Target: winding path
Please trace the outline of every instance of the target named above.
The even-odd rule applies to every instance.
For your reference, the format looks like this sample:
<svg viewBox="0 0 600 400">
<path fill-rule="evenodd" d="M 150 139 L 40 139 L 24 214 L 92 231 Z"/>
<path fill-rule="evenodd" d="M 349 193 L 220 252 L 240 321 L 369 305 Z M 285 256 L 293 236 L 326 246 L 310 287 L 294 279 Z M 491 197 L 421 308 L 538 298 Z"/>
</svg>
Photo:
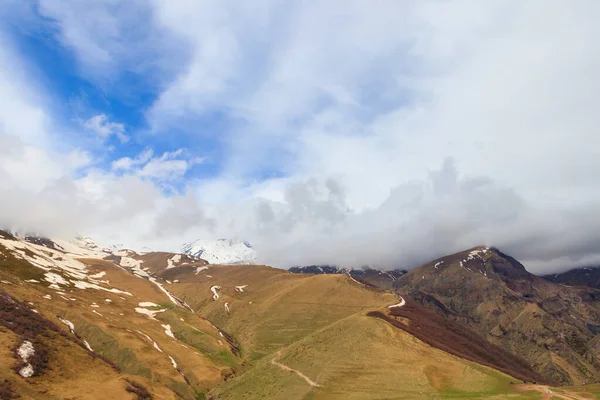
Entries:
<svg viewBox="0 0 600 400">
<path fill-rule="evenodd" d="M 403 297 L 399 296 L 401 301 L 399 303 L 392 305 L 388 306 L 388 309 L 403 307 L 405 304 L 406 303 Z"/>
<path fill-rule="evenodd" d="M 562 392 L 562 390 L 558 391 L 551 390 L 547 385 L 525 384 L 515 386 L 517 390 L 522 391 L 537 391 L 542 393 L 542 399 L 545 400 L 557 399 L 572 400 L 586 400 L 590 398 L 581 396 L 577 393 L 573 392 Z"/>
<path fill-rule="evenodd" d="M 310 378 L 301 372 L 297 370 L 291 368 L 283 364 L 276 361 L 276 357 L 277 358 L 280 356 L 281 350 L 279 350 L 276 354 L 276 355 L 271 361 L 272 364 L 277 366 L 281 369 L 286 371 L 290 371 L 295 373 L 300 377 L 306 381 L 310 386 L 317 387 L 323 386 L 319 384 L 310 379 Z"/>
</svg>

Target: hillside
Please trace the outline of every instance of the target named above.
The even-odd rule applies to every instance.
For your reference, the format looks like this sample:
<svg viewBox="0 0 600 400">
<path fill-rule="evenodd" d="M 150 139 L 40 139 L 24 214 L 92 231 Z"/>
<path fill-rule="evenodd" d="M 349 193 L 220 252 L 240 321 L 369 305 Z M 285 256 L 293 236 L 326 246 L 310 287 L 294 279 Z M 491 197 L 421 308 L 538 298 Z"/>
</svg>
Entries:
<svg viewBox="0 0 600 400">
<path fill-rule="evenodd" d="M 370 286 L 386 290 L 391 290 L 395 281 L 401 276 L 407 273 L 407 271 L 399 269 L 388 271 L 383 271 L 366 267 L 360 269 L 356 269 L 345 267 L 340 267 L 324 265 L 312 265 L 308 266 L 296 266 L 289 269 L 290 272 L 298 274 L 346 274 L 350 276 L 354 279 Z"/>
<path fill-rule="evenodd" d="M 557 283 L 562 285 L 584 287 L 588 287 L 600 289 L 600 267 L 585 267 L 581 268 L 575 268 L 562 273 L 544 275 L 543 278 L 552 282 Z"/>
<path fill-rule="evenodd" d="M 485 340 L 527 360 L 545 379 L 559 383 L 569 383 L 598 382 L 600 375 L 598 336 L 600 325 L 600 307 L 594 299 L 600 294 L 593 289 L 580 289 L 561 286 L 531 274 L 517 261 L 494 248 L 478 247 L 435 260 L 420 267 L 399 278 L 395 285 L 396 290 L 412 298 L 440 315 L 475 331 Z"/>
<path fill-rule="evenodd" d="M 210 265 L 189 255 L 159 252 L 138 253 L 125 249 L 104 248 L 85 238 L 69 241 L 30 237 L 21 239 L 4 232 L 0 238 L 0 339 L 4 363 L 0 367 L 0 399 L 10 398 L 7 393 L 19 394 L 23 399 L 96 399 L 110 397 L 122 399 L 210 399 L 391 398 L 537 398 L 535 390 L 545 390 L 545 385 L 526 388 L 510 382 L 522 377 L 535 379 L 535 371 L 498 363 L 498 358 L 511 359 L 509 354 L 495 358 L 484 352 L 478 358 L 471 355 L 481 343 L 468 343 L 459 348 L 447 348 L 423 335 L 398 326 L 398 320 L 415 327 L 425 326 L 418 313 L 404 316 L 398 313 L 412 310 L 416 303 L 407 302 L 405 311 L 388 307 L 399 302 L 397 295 L 372 288 L 344 274 L 292 274 L 287 271 L 259 265 Z M 454 328 L 440 323 L 435 328 L 438 335 L 452 335 Z"/>
<path fill-rule="evenodd" d="M 116 256 L 99 253 L 80 243 L 47 242 L 42 245 L 16 239 L 4 233 L 0 243 L 0 290 L 18 301 L 25 302 L 35 313 L 61 328 L 62 337 L 85 344 L 69 358 L 63 358 L 60 352 L 51 352 L 50 364 L 56 372 L 65 369 L 75 374 L 91 355 L 99 356 L 100 369 L 110 371 L 123 392 L 115 398 L 127 398 L 125 377 L 133 376 L 159 398 L 177 398 L 192 399 L 223 381 L 224 377 L 230 376 L 241 363 L 209 322 L 187 309 L 175 299 L 165 287 L 169 283 L 156 281 L 144 271 L 154 267 L 124 266 L 98 257 L 105 255 L 108 260 Z M 31 377 L 27 382 L 40 390 L 50 390 L 54 382 L 51 374 Z M 122 264 L 132 263 L 133 257 L 122 256 Z M 40 395 L 32 398 L 55 398 L 50 395 L 46 397 Z M 99 381 L 98 390 L 103 386 Z M 63 250 L 52 250 L 59 247 Z"/>
</svg>

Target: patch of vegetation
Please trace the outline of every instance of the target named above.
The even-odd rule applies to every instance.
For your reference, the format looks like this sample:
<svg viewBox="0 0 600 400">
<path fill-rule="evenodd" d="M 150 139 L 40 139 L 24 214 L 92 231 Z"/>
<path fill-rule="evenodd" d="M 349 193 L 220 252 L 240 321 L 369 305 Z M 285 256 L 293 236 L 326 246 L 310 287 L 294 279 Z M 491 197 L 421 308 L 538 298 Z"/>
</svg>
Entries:
<svg viewBox="0 0 600 400">
<path fill-rule="evenodd" d="M 186 382 L 178 382 L 174 380 L 169 378 L 166 386 L 172 391 L 182 398 L 191 400 L 196 398 L 196 393 L 194 389 Z"/>
<path fill-rule="evenodd" d="M 20 337 L 20 339 L 13 349 L 14 354 L 16 359 L 21 361 L 13 368 L 17 373 L 27 364 L 22 362 L 17 352 L 18 349 L 25 339 L 33 344 L 35 351 L 33 355 L 26 362 L 32 365 L 34 372 L 34 376 L 42 375 L 48 367 L 51 349 L 48 343 L 51 338 L 57 335 L 65 335 L 56 325 L 39 314 L 33 312 L 29 307 L 13 298 L 6 293 L 0 292 L 0 325 L 4 326 Z"/>
<path fill-rule="evenodd" d="M 572 334 L 565 337 L 566 342 L 576 353 L 580 355 L 584 355 L 586 353 L 587 349 L 587 344 L 585 340 L 579 336 L 574 332 Z"/>
<path fill-rule="evenodd" d="M 0 382 L 0 400 L 11 400 L 19 397 L 14 391 L 12 384 L 9 380 L 5 379 L 4 381 Z M 2 231 L 0 231 L 1 235 Z"/>
<path fill-rule="evenodd" d="M 18 354 L 18 350 L 23 342 L 19 342 L 12 348 L 15 358 L 20 361 L 12 369 L 18 374 L 20 370 L 28 364 L 31 364 L 34 372 L 32 376 L 41 376 L 48 368 L 50 357 L 50 347 L 46 343 L 39 339 L 32 339 L 31 342 L 34 348 L 34 353 L 28 358 L 27 362 L 23 362 Z"/>
<path fill-rule="evenodd" d="M 151 393 L 141 384 L 137 382 L 127 379 L 128 385 L 126 389 L 126 391 L 135 395 L 136 395 L 136 400 L 149 400 L 153 399 L 153 397 Z"/>
<path fill-rule="evenodd" d="M 181 327 L 181 329 L 174 330 L 174 333 L 177 339 L 195 348 L 203 353 L 208 354 L 215 354 L 218 350 L 214 343 L 214 339 L 212 337 L 201 331 L 185 327 Z"/>
<path fill-rule="evenodd" d="M 43 282 L 44 274 L 45 272 L 41 269 L 34 266 L 26 260 L 16 258 L 13 254 L 4 247 L 0 246 L 0 271 L 17 277 L 23 280 L 27 280 L 34 279 Z"/>
<path fill-rule="evenodd" d="M 233 367 L 237 365 L 239 361 L 231 352 L 223 350 L 215 354 L 211 354 L 208 356 L 216 365 L 223 366 L 228 366 Z"/>
<path fill-rule="evenodd" d="M 0 290 L 0 324 L 6 327 L 16 334 L 20 336 L 25 340 L 33 340 L 42 336 L 49 337 L 49 332 L 62 333 L 58 326 L 45 318 L 39 314 L 35 313 L 26 305 L 18 301 Z"/>
<path fill-rule="evenodd" d="M 102 359 L 118 370 L 135 375 L 151 377 L 151 370 L 139 362 L 134 352 L 128 348 L 121 348 L 117 339 L 104 331 L 99 326 L 83 321 L 78 324 L 77 332 L 88 341 L 93 348 L 95 353 Z"/>
</svg>

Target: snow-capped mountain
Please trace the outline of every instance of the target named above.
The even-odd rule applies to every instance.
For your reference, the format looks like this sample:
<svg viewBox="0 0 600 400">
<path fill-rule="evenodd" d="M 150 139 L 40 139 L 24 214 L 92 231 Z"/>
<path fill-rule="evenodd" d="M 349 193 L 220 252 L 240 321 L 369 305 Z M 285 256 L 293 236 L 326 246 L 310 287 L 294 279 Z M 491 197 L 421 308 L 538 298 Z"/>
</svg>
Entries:
<svg viewBox="0 0 600 400">
<path fill-rule="evenodd" d="M 211 264 L 250 264 L 254 263 L 257 257 L 257 253 L 248 242 L 231 240 L 229 239 L 207 240 L 200 239 L 186 244 L 182 247 L 182 253 L 202 259 Z"/>
</svg>

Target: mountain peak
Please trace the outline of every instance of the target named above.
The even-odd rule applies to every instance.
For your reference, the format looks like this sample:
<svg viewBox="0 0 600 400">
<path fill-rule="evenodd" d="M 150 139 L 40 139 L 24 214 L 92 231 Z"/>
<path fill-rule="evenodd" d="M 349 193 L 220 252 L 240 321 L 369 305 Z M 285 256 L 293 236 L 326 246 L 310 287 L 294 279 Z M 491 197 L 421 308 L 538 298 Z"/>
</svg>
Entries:
<svg viewBox="0 0 600 400">
<path fill-rule="evenodd" d="M 253 264 L 257 257 L 257 253 L 248 242 L 224 238 L 214 240 L 199 239 L 182 246 L 182 252 L 193 257 L 200 258 L 212 264 Z"/>
<path fill-rule="evenodd" d="M 552 282 L 563 285 L 579 287 L 588 287 L 600 289 L 600 266 L 587 266 L 585 267 L 578 267 L 561 273 L 546 275 L 543 278 Z"/>
</svg>

